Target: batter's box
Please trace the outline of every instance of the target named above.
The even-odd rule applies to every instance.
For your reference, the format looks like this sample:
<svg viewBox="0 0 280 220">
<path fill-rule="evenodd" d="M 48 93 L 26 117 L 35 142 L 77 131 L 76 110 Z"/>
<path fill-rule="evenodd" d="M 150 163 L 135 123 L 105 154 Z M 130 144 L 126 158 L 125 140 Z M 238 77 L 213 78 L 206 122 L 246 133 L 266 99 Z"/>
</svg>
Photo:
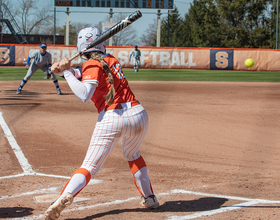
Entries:
<svg viewBox="0 0 280 220">
<path fill-rule="evenodd" d="M 60 195 L 56 194 L 45 194 L 47 195 L 35 196 L 34 199 L 36 203 L 51 203 L 55 201 L 58 197 Z M 84 202 L 92 200 L 88 198 L 76 197 L 75 198 L 73 202 L 73 203 L 77 203 Z"/>
</svg>

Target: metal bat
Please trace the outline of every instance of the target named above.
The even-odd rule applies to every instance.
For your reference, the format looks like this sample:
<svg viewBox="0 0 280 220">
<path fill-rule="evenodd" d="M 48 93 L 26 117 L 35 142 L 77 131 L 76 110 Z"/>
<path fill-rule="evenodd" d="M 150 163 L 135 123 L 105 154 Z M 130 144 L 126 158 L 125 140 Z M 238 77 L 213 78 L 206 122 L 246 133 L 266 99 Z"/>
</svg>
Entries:
<svg viewBox="0 0 280 220">
<path fill-rule="evenodd" d="M 119 32 L 141 17 L 142 17 L 142 13 L 138 10 L 137 11 L 133 13 L 120 22 L 113 26 L 105 32 L 103 33 L 96 39 L 92 42 L 85 48 L 74 55 L 70 58 L 69 57 L 69 61 L 71 61 L 83 53 L 87 50 L 105 41 Z"/>
</svg>

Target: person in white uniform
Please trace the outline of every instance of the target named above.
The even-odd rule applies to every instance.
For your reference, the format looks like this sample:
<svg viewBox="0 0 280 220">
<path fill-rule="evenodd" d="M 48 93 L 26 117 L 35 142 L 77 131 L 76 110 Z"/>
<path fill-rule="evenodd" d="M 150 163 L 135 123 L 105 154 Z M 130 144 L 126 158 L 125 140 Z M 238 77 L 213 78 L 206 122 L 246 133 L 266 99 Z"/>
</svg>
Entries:
<svg viewBox="0 0 280 220">
<path fill-rule="evenodd" d="M 132 55 L 134 58 L 134 67 L 135 73 L 139 71 L 139 69 L 141 66 L 140 58 L 141 56 L 141 51 L 139 50 L 137 45 L 135 45 L 135 49 L 133 49 L 130 53 L 129 60 L 130 62 Z"/>
</svg>

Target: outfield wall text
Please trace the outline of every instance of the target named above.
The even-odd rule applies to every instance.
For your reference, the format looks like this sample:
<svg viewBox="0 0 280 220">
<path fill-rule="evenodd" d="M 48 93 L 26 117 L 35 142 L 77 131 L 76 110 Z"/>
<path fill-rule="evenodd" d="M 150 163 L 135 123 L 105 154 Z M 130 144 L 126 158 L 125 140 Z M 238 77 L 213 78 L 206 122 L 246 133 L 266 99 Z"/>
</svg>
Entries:
<svg viewBox="0 0 280 220">
<path fill-rule="evenodd" d="M 160 47 L 138 47 L 141 51 L 141 68 L 154 69 L 194 69 L 217 70 L 246 70 L 269 71 L 279 71 L 280 65 L 278 61 L 280 56 L 280 50 L 270 49 L 242 49 L 208 48 L 198 48 Z M 25 45 L 15 44 L 11 45 L 5 44 L 0 44 L 0 66 L 25 66 L 27 58 L 32 51 L 40 49 L 38 45 Z M 129 60 L 129 54 L 135 48 L 131 47 L 107 47 L 106 52 L 111 54 L 118 59 L 123 68 L 133 68 L 134 59 Z M 52 63 L 57 62 L 66 57 L 69 58 L 74 55 L 77 51 L 75 46 L 55 45 L 48 45 L 47 51 L 52 54 Z M 251 68 L 247 68 L 244 64 L 244 61 L 248 58 L 253 58 L 256 64 Z M 71 62 L 73 66 L 82 66 L 83 61 L 79 56 Z"/>
</svg>

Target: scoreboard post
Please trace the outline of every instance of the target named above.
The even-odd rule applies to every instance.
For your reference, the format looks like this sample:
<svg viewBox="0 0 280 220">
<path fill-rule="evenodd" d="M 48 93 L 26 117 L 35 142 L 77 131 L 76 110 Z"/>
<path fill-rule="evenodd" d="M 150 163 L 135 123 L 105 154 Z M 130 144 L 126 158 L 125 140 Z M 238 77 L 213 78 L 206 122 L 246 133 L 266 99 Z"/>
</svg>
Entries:
<svg viewBox="0 0 280 220">
<path fill-rule="evenodd" d="M 129 8 L 150 9 L 157 9 L 161 10 L 162 9 L 173 10 L 174 8 L 174 0 L 121 0 L 54 0 L 54 6 L 57 7 L 83 7 L 104 8 Z"/>
<path fill-rule="evenodd" d="M 113 13 L 112 10 L 113 8 L 120 9 L 157 9 L 157 47 L 160 47 L 160 18 L 161 14 L 160 10 L 173 10 L 174 8 L 174 0 L 54 0 L 54 8 L 59 7 L 67 7 L 67 19 L 69 19 L 69 8 L 73 7 L 80 8 L 110 8 L 110 22 L 112 22 L 112 17 Z M 69 33 L 66 33 L 66 45 L 70 44 L 69 43 Z M 109 42 L 109 46 L 112 46 L 112 40 L 110 37 Z M 69 21 L 67 25 L 66 23 L 66 31 L 68 27 L 68 32 L 69 30 Z"/>
</svg>

